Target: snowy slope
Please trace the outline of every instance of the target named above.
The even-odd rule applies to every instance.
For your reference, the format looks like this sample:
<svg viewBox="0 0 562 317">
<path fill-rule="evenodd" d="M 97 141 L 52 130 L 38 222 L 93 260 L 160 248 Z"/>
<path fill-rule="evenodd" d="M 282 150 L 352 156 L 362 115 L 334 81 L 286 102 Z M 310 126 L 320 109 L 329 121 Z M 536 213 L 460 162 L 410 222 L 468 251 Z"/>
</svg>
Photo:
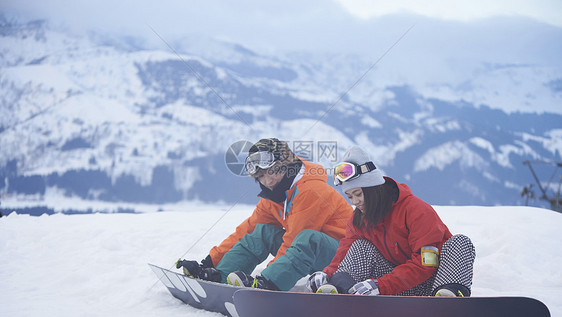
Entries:
<svg viewBox="0 0 562 317">
<path fill-rule="evenodd" d="M 170 268 L 179 257 L 201 260 L 211 247 L 225 239 L 254 208 L 248 205 L 238 205 L 231 209 L 230 205 L 181 204 L 165 206 L 166 212 L 148 212 L 140 214 L 119 214 L 57 215 L 36 217 L 14 214 L 0 218 L 0 255 L 3 260 L 0 272 L 0 316 L 221 316 L 217 314 L 200 311 L 183 304 L 170 295 L 145 263 L 151 263 Z M 537 298 L 546 304 L 554 317 L 562 317 L 562 276 L 559 265 L 562 259 L 559 249 L 559 229 L 562 225 L 562 215 L 548 210 L 528 207 L 436 206 L 436 210 L 453 233 L 463 233 L 471 237 L 478 253 L 475 264 L 473 296 L 524 296 Z"/>
</svg>

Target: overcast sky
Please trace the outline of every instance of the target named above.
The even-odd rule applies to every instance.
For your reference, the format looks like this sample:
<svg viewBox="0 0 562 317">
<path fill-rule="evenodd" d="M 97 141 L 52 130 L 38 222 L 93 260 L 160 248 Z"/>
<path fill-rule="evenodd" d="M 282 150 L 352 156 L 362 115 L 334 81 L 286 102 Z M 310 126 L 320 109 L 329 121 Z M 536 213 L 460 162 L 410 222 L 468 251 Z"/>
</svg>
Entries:
<svg viewBox="0 0 562 317">
<path fill-rule="evenodd" d="M 516 15 L 529 17 L 535 19 L 558 26 L 562 26 L 562 1 L 556 0 L 468 0 L 412 0 L 390 1 L 352 0 L 337 0 L 349 12 L 358 17 L 365 18 L 370 18 L 392 13 L 407 11 L 431 17 L 455 20 L 466 21 L 500 15 L 507 15 L 512 16 Z"/>
<path fill-rule="evenodd" d="M 327 49 L 342 47 L 352 47 L 354 42 L 365 42 L 371 40 L 368 36 L 374 22 L 384 20 L 390 13 L 411 17 L 384 24 L 378 23 L 377 33 L 388 33 L 394 40 L 422 16 L 464 23 L 495 16 L 524 17 L 562 28 L 562 0 L 415 0 L 401 1 L 343 0 L 316 0 L 302 1 L 294 0 L 274 1 L 252 0 L 215 0 L 197 1 L 175 0 L 148 1 L 140 0 L 98 0 L 94 1 L 40 0 L 0 0 L 0 9 L 9 14 L 15 14 L 25 19 L 47 18 L 54 25 L 64 25 L 77 32 L 90 29 L 117 34 L 140 36 L 150 41 L 159 41 L 152 32 L 151 27 L 167 39 L 172 40 L 184 35 L 193 34 L 239 43 L 254 49 L 271 50 Z M 357 37 L 361 32 L 363 37 Z"/>
</svg>

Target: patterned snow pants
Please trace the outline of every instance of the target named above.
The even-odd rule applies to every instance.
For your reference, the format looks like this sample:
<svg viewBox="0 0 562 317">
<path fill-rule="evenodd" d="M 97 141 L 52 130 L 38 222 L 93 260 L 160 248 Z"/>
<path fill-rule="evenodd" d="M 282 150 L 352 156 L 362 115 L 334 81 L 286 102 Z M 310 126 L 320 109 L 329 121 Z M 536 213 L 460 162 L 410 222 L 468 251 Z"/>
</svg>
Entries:
<svg viewBox="0 0 562 317">
<path fill-rule="evenodd" d="M 469 290 L 472 288 L 473 264 L 475 257 L 475 249 L 470 239 L 464 235 L 455 235 L 444 243 L 439 258 L 439 266 L 433 275 L 426 281 L 397 295 L 404 296 L 431 296 L 435 290 L 444 285 L 451 284 L 459 284 L 464 286 Z M 378 278 L 393 271 L 396 266 L 385 258 L 371 242 L 366 240 L 356 240 L 351 246 L 345 257 L 340 264 L 336 272 L 346 272 L 354 279 L 355 283 L 363 281 L 370 278 Z"/>
</svg>

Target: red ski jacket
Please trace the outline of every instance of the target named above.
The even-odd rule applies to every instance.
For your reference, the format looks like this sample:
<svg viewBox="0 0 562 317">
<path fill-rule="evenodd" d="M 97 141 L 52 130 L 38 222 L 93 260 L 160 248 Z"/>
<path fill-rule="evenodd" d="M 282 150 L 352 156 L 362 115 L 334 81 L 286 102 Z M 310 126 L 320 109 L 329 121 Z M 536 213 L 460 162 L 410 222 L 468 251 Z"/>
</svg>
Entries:
<svg viewBox="0 0 562 317">
<path fill-rule="evenodd" d="M 395 295 L 412 288 L 426 281 L 437 269 L 433 266 L 426 266 L 422 264 L 421 248 L 425 246 L 437 247 L 440 252 L 444 242 L 449 239 L 452 235 L 448 229 L 431 206 L 419 198 L 413 195 L 408 186 L 404 184 L 396 183 L 399 189 L 398 201 L 393 204 L 392 211 L 373 229 L 365 229 L 361 230 L 353 226 L 352 218 L 347 222 L 346 235 L 340 242 L 338 250 L 330 265 L 325 268 L 324 272 L 331 276 L 335 273 L 339 265 L 346 255 L 350 247 L 355 240 L 362 239 L 370 241 L 387 260 L 396 265 L 392 272 L 377 279 L 380 295 Z M 392 179 L 384 177 L 388 181 Z"/>
</svg>

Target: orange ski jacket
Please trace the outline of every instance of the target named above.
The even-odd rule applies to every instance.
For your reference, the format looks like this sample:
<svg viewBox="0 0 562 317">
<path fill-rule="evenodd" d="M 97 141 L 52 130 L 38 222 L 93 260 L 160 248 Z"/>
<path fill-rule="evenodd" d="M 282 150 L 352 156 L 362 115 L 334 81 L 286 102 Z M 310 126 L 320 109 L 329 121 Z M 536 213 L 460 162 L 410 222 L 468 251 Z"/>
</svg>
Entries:
<svg viewBox="0 0 562 317">
<path fill-rule="evenodd" d="M 352 215 L 353 209 L 339 192 L 327 184 L 327 172 L 322 166 L 301 159 L 303 164 L 298 174 L 293 181 L 292 185 L 286 192 L 286 199 L 283 204 L 274 202 L 265 198 L 261 198 L 251 216 L 242 222 L 231 235 L 219 245 L 212 248 L 210 253 L 214 266 L 218 264 L 224 255 L 245 235 L 252 232 L 257 224 L 271 224 L 282 228 L 286 231 L 283 237 L 283 242 L 275 257 L 270 263 L 272 263 L 285 254 L 285 252 L 291 245 L 296 236 L 302 231 L 306 229 L 316 230 L 338 240 L 344 237 L 348 220 Z"/>
</svg>

